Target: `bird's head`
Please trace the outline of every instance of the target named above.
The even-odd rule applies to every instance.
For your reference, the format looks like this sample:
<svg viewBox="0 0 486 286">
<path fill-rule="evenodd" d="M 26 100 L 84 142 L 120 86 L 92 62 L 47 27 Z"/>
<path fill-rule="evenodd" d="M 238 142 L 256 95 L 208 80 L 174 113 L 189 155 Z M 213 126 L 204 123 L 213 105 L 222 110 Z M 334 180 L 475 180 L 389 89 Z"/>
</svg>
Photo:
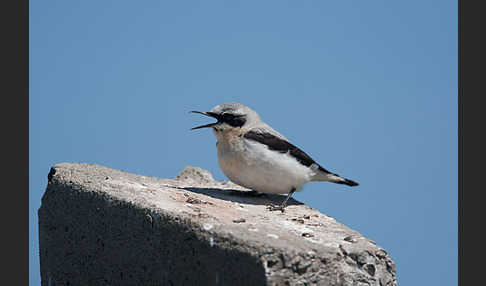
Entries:
<svg viewBox="0 0 486 286">
<path fill-rule="evenodd" d="M 213 107 L 209 112 L 194 111 L 190 111 L 193 113 L 197 113 L 205 115 L 211 117 L 215 118 L 217 122 L 199 126 L 192 128 L 191 130 L 199 129 L 204 128 L 213 128 L 215 135 L 222 134 L 234 130 L 238 128 L 240 129 L 248 126 L 251 124 L 256 123 L 260 121 L 258 114 L 254 111 L 246 106 L 239 103 L 226 103 Z"/>
</svg>

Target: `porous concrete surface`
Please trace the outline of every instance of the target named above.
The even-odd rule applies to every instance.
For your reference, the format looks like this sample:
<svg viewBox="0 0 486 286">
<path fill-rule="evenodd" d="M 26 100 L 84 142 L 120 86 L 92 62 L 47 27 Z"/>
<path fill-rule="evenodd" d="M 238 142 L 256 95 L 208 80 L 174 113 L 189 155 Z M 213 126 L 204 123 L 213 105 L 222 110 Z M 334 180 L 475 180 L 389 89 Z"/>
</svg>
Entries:
<svg viewBox="0 0 486 286">
<path fill-rule="evenodd" d="M 332 218 L 291 198 L 285 212 L 266 210 L 268 204 L 279 204 L 284 197 L 277 195 L 253 196 L 245 189 L 230 182 L 216 182 L 208 171 L 195 167 L 187 167 L 173 179 L 163 179 L 132 174 L 93 164 L 63 163 L 53 167 L 48 176 L 48 185 L 39 210 L 39 242 L 42 285 L 321 285 L 368 285 L 387 286 L 396 285 L 395 265 L 385 250 L 360 234 Z"/>
</svg>

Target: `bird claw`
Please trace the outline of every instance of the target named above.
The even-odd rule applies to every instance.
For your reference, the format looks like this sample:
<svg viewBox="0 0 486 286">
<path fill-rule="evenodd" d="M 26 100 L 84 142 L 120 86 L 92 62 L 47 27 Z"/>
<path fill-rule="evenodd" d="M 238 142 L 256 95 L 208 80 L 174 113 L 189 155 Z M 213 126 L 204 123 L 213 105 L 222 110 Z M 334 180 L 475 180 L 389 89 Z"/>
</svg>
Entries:
<svg viewBox="0 0 486 286">
<path fill-rule="evenodd" d="M 277 205 L 269 204 L 271 205 L 267 205 L 267 210 L 272 211 L 276 211 L 280 210 L 283 213 L 285 210 L 285 206 L 281 205 Z"/>
</svg>

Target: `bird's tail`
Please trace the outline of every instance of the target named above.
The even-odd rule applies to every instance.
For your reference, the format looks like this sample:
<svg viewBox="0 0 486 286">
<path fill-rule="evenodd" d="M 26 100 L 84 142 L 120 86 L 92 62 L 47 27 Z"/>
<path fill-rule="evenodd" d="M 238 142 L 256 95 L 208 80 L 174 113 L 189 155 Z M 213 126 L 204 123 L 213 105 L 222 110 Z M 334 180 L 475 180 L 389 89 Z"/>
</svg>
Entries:
<svg viewBox="0 0 486 286">
<path fill-rule="evenodd" d="M 356 186 L 360 185 L 356 182 L 352 180 L 340 177 L 340 176 L 334 174 L 334 177 L 336 178 L 333 178 L 329 181 L 331 182 L 339 184 L 344 184 L 350 186 Z"/>
<path fill-rule="evenodd" d="M 324 172 L 320 172 L 314 176 L 313 181 L 327 181 L 339 184 L 344 184 L 350 186 L 356 186 L 360 185 L 358 183 L 354 181 L 349 179 L 343 178 L 337 174 Z"/>
</svg>

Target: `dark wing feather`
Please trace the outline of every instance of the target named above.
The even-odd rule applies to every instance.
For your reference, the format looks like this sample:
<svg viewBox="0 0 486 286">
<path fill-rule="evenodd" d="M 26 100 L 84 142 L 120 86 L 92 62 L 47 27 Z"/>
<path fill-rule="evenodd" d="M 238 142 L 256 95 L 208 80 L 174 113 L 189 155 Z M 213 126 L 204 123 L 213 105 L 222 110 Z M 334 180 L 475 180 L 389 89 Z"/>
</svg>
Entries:
<svg viewBox="0 0 486 286">
<path fill-rule="evenodd" d="M 258 132 L 250 130 L 243 135 L 244 138 L 258 142 L 267 146 L 271 150 L 277 151 L 283 153 L 287 153 L 287 152 L 302 164 L 309 167 L 313 164 L 317 165 L 319 170 L 323 172 L 333 174 L 325 169 L 314 161 L 311 157 L 300 149 L 284 139 L 278 137 L 272 134 L 264 132 Z"/>
</svg>

